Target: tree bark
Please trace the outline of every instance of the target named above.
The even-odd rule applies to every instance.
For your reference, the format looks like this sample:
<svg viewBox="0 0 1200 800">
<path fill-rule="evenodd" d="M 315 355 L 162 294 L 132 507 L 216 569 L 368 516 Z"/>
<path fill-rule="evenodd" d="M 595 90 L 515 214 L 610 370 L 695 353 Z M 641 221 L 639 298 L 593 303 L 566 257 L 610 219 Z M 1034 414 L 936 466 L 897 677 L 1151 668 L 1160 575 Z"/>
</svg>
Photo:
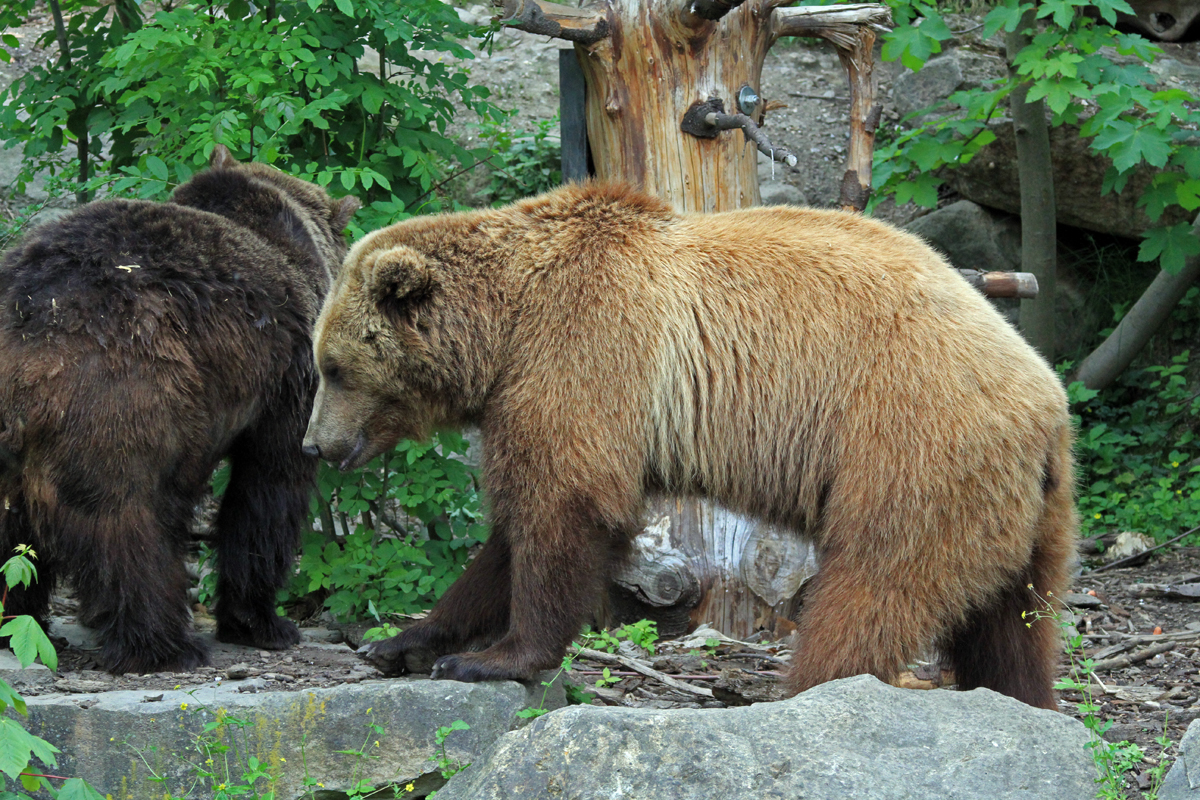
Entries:
<svg viewBox="0 0 1200 800">
<path fill-rule="evenodd" d="M 1025 102 L 1029 84 L 1020 84 L 1010 98 L 1016 142 L 1021 193 L 1022 267 L 1036 276 L 1039 289 L 1037 298 L 1021 301 L 1019 327 L 1026 338 L 1050 362 L 1055 354 L 1056 234 L 1056 218 L 1053 177 L 1048 128 L 1043 101 Z M 1007 35 L 1006 46 L 1010 67 L 1013 57 L 1031 41 L 1028 31 L 1036 25 L 1035 9 L 1031 9 L 1024 14 L 1016 31 Z"/>
<path fill-rule="evenodd" d="M 592 44 L 576 44 L 587 83 L 587 128 L 594 168 L 600 177 L 624 180 L 690 211 L 722 211 L 758 204 L 757 151 L 738 130 L 706 138 L 681 133 L 681 124 L 690 107 L 710 100 L 721 103 L 721 111 L 734 114 L 740 111 L 760 122 L 764 103 L 760 100 L 752 109 L 739 109 L 737 95 L 747 85 L 758 95 L 762 65 L 771 40 L 768 28 L 770 17 L 760 0 L 753 0 L 728 10 L 719 20 L 709 20 L 689 11 L 686 0 L 660 1 L 631 0 L 611 3 L 606 10 L 610 35 Z"/>
<path fill-rule="evenodd" d="M 1089 389 L 1100 390 L 1109 387 L 1142 350 L 1153 335 L 1169 317 L 1175 306 L 1200 275 L 1200 257 L 1192 256 L 1187 259 L 1182 270 L 1174 275 L 1162 270 L 1103 343 L 1083 360 L 1072 379 L 1084 382 Z M 1200 237 L 1200 215 L 1193 224 L 1192 234 Z"/>
</svg>

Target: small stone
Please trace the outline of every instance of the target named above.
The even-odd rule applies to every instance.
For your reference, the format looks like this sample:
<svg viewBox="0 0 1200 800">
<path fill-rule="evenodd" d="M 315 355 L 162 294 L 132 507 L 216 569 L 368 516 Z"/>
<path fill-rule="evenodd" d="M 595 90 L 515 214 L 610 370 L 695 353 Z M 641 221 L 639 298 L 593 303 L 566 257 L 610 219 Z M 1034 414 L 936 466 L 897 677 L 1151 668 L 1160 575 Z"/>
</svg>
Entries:
<svg viewBox="0 0 1200 800">
<path fill-rule="evenodd" d="M 145 695 L 142 700 L 143 703 L 158 702 L 162 701 L 164 697 L 164 693 L 160 693 L 153 695 Z"/>
<path fill-rule="evenodd" d="M 1076 608 L 1101 608 L 1104 604 L 1098 597 L 1086 594 L 1070 592 L 1065 594 L 1062 598 L 1067 605 Z"/>
<path fill-rule="evenodd" d="M 225 673 L 226 678 L 233 680 L 240 680 L 249 677 L 252 673 L 252 668 L 247 664 L 243 662 L 232 665 L 228 668 Z"/>
</svg>

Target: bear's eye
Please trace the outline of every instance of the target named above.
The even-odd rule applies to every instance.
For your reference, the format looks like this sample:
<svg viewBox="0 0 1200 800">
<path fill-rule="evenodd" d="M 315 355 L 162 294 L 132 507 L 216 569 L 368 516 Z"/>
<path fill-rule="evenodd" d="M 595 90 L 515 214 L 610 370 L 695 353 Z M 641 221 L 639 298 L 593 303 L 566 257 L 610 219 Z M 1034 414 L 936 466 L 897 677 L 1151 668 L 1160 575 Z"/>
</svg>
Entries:
<svg viewBox="0 0 1200 800">
<path fill-rule="evenodd" d="M 340 382 L 342 375 L 340 367 L 335 364 L 326 364 L 323 368 L 324 377 L 327 382 L 334 383 Z"/>
</svg>

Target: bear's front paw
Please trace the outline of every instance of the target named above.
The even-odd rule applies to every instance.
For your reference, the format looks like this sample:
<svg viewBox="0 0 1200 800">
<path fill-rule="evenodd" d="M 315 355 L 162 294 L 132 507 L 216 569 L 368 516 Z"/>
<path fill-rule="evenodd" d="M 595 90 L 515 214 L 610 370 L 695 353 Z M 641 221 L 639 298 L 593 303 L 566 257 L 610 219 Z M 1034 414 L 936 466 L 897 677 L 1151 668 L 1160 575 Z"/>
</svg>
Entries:
<svg viewBox="0 0 1200 800">
<path fill-rule="evenodd" d="M 402 640 L 402 634 L 385 640 L 368 643 L 361 646 L 356 651 L 357 655 L 378 669 L 385 677 L 392 677 L 404 675 L 409 673 L 406 656 L 409 651 Z"/>
<path fill-rule="evenodd" d="M 481 654 L 452 654 L 441 657 L 434 663 L 430 678 L 470 682 L 504 680 L 527 681 L 532 677 L 523 671 L 508 665 L 494 658 Z"/>
</svg>

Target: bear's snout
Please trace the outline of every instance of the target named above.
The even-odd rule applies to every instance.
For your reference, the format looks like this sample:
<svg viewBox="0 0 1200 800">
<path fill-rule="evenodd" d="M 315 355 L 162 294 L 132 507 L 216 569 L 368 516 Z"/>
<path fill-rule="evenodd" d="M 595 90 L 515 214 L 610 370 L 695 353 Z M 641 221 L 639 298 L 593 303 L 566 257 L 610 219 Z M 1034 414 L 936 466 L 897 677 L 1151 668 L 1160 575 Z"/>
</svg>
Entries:
<svg viewBox="0 0 1200 800">
<path fill-rule="evenodd" d="M 302 446 L 302 452 L 307 456 L 321 458 L 321 452 L 319 446 L 314 443 L 304 443 Z"/>
</svg>

